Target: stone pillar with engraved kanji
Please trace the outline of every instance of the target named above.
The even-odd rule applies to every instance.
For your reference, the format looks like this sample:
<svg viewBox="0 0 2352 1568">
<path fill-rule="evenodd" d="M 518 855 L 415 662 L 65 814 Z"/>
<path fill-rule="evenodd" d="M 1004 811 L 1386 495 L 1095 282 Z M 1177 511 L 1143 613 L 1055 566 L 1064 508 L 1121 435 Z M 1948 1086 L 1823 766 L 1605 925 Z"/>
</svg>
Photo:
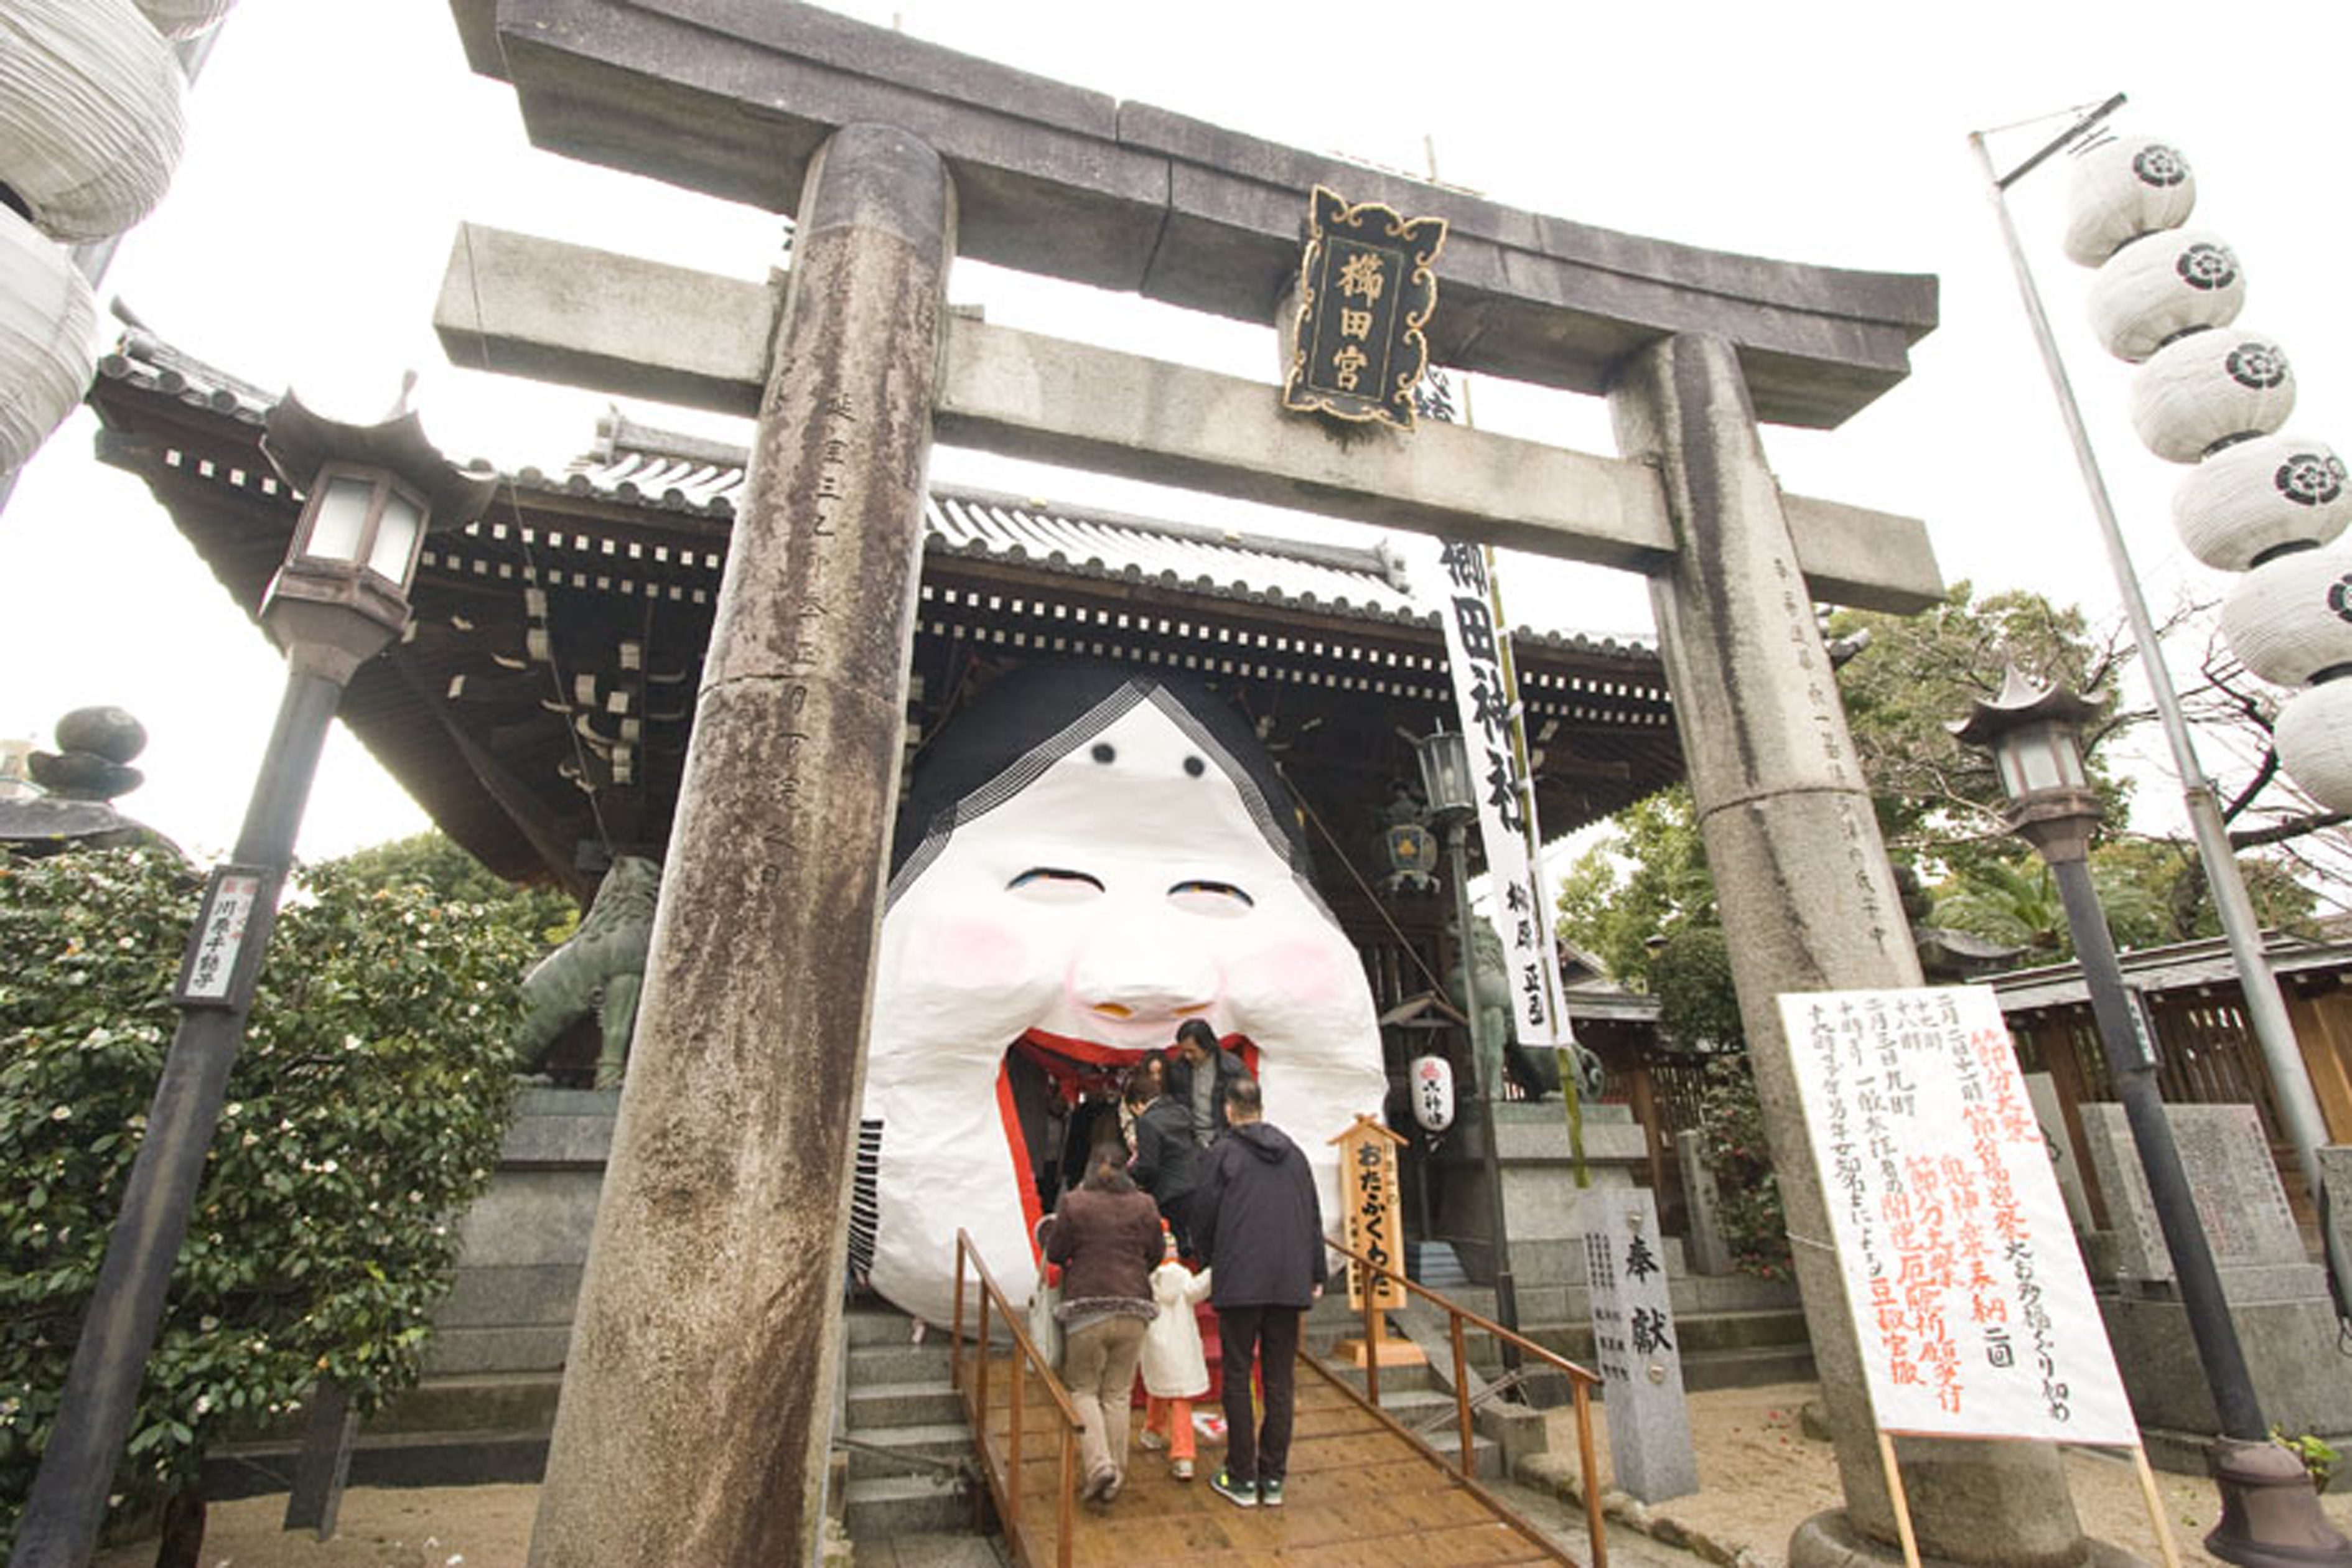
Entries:
<svg viewBox="0 0 2352 1568">
<path fill-rule="evenodd" d="M 1712 334 L 1666 337 L 1630 358 L 1609 395 L 1622 451 L 1658 465 L 1676 533 L 1675 564 L 1650 584 L 1693 798 L 1714 880 L 1837 1457 L 1846 1509 L 1808 1521 L 1790 1544 L 1791 1564 L 1840 1564 L 1894 1557 L 1898 1536 L 1849 1313 L 1774 997 L 1784 992 L 1918 986 L 1921 972 L 1782 508 L 1734 347 Z M 1906 1489 L 1922 1553 L 1968 1563 L 2060 1563 L 2108 1557 L 2113 1549 L 2084 1538 L 2056 1450 L 2028 1443 L 1906 1441 L 1898 1445 Z"/>
<path fill-rule="evenodd" d="M 854 1137 L 905 708 L 946 274 L 953 253 L 954 195 L 938 154 L 905 132 L 856 124 L 835 132 L 811 167 L 799 209 L 795 254 L 707 658 L 623 1099 L 586 1270 L 531 1549 L 534 1568 L 641 1563 L 805 1563 L 816 1556 L 834 1400 Z"/>
</svg>

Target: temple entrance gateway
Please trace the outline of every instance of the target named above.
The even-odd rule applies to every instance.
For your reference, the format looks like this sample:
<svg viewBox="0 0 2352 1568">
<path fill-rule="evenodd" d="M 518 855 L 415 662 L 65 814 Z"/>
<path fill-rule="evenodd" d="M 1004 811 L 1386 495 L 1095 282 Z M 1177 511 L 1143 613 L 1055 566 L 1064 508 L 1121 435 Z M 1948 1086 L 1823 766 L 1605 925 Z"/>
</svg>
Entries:
<svg viewBox="0 0 2352 1568">
<path fill-rule="evenodd" d="M 816 1537 L 838 1295 L 804 1260 L 840 1256 L 911 628 L 925 458 L 938 438 L 1645 573 L 1790 1212 L 1849 1507 L 1799 1535 L 1797 1559 L 1825 1562 L 1854 1535 L 1881 1553 L 1895 1537 L 1832 1255 L 1803 1145 L 1772 1000 L 1781 991 L 1916 985 L 1919 973 L 1814 626 L 1815 600 L 1916 609 L 1941 588 L 1917 522 L 1782 495 L 1763 462 L 1755 420 L 1833 426 L 1904 374 L 1908 343 L 1933 324 L 1933 281 L 1771 264 L 1604 234 L 1315 158 L 856 26 L 807 7 L 682 0 L 457 0 L 457 20 L 477 68 L 510 80 L 536 142 L 794 215 L 800 236 L 780 307 L 769 289 L 470 229 L 458 246 L 438 323 L 477 362 L 761 415 L 699 695 L 625 1100 L 543 1497 L 535 1562 L 803 1558 Z M 941 310 L 951 259 L 965 255 L 1268 324 L 1298 264 L 1297 226 L 1316 183 L 1450 223 L 1429 341 L 1435 363 L 1608 395 L 1625 458 L 1610 459 L 1444 426 L 1340 441 L 1315 416 L 1279 413 L 1274 388 L 966 321 Z M 1921 1547 L 1956 1561 L 2065 1560 L 2082 1546 L 2054 1456 L 1969 1445 L 1910 1467 Z M 567 305 L 617 279 L 656 309 L 586 316 Z"/>
</svg>

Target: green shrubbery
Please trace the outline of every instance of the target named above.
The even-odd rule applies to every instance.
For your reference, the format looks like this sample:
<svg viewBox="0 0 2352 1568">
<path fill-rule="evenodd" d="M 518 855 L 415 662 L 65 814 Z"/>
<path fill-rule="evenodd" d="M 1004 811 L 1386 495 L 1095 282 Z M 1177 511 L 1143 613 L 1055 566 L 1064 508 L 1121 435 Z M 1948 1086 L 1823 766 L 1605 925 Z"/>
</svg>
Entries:
<svg viewBox="0 0 2352 1568">
<path fill-rule="evenodd" d="M 192 1479 L 207 1440 L 289 1410 L 321 1376 L 339 1381 L 365 1413 L 415 1379 L 432 1305 L 446 1286 L 457 1251 L 456 1217 L 488 1179 L 509 1110 L 519 979 L 538 950 L 529 933 L 471 905 L 445 902 L 419 885 L 383 886 L 333 864 L 301 875 L 280 916 L 144 1386 L 119 1494 L 175 1489 Z M 10 1534 L 34 1472 L 176 1017 L 168 998 L 200 886 L 167 854 L 127 849 L 0 864 L 0 1540 Z"/>
<path fill-rule="evenodd" d="M 1745 1052 L 1736 1057 L 1717 1058 L 1707 1064 L 1697 1129 L 1718 1189 L 1718 1215 L 1734 1263 L 1743 1271 L 1774 1280 L 1792 1278 L 1792 1263 L 1785 1216 L 1751 1070 Z"/>
</svg>

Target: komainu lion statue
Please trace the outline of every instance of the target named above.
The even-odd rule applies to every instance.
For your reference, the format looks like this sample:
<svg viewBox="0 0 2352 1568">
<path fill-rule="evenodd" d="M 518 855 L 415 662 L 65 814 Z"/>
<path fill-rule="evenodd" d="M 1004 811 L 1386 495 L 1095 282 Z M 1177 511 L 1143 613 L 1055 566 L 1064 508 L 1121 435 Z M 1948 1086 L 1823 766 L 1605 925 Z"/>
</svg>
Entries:
<svg viewBox="0 0 2352 1568">
<path fill-rule="evenodd" d="M 625 1071 L 646 960 L 661 871 L 657 861 L 625 855 L 614 859 L 575 934 L 533 967 L 523 982 L 527 1011 L 516 1035 L 517 1056 L 523 1071 L 535 1071 L 556 1038 L 592 1008 L 599 1008 L 602 1039 L 593 1082 L 598 1089 L 617 1087 Z"/>
<path fill-rule="evenodd" d="M 1526 1047 L 1517 1040 L 1516 998 L 1502 941 L 1488 921 L 1480 917 L 1473 921 L 1476 982 L 1475 1006 L 1480 1011 L 1483 1039 L 1475 1090 L 1501 1099 L 1504 1075 L 1517 1081 L 1532 1100 L 1561 1090 L 1559 1052 Z M 1577 1088 L 1581 1103 L 1597 1103 L 1606 1090 L 1607 1071 L 1598 1056 L 1580 1043 L 1573 1046 Z M 1471 1010 L 1460 963 L 1450 973 L 1448 990 L 1465 1014 Z"/>
</svg>

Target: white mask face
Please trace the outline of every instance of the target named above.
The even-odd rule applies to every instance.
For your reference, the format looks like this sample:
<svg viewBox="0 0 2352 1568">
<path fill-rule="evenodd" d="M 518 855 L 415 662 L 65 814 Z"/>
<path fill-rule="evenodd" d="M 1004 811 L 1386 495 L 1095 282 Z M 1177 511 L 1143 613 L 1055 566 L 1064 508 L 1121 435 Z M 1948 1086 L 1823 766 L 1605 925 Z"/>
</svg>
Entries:
<svg viewBox="0 0 2352 1568">
<path fill-rule="evenodd" d="M 1171 1045 L 1179 1024 L 1194 1017 L 1255 1044 L 1267 1118 L 1301 1145 L 1318 1173 L 1328 1225 L 1336 1216 L 1336 1152 L 1325 1143 L 1361 1113 L 1378 1115 L 1386 1088 L 1372 997 L 1356 952 L 1268 842 L 1234 783 L 1192 737 L 1150 702 L 1142 702 L 1058 759 L 1013 798 L 959 827 L 885 916 L 863 1115 L 881 1126 L 871 1282 L 902 1309 L 939 1322 L 950 1313 L 956 1230 L 969 1229 L 998 1281 L 1019 1300 L 1035 1279 L 1029 1228 L 1039 1209 L 1027 1143 L 1020 1131 L 1024 1095 L 1041 1094 L 1042 1074 L 1008 1068 L 1008 1048 L 1024 1037 L 1055 1059 L 1118 1067 Z"/>
</svg>

